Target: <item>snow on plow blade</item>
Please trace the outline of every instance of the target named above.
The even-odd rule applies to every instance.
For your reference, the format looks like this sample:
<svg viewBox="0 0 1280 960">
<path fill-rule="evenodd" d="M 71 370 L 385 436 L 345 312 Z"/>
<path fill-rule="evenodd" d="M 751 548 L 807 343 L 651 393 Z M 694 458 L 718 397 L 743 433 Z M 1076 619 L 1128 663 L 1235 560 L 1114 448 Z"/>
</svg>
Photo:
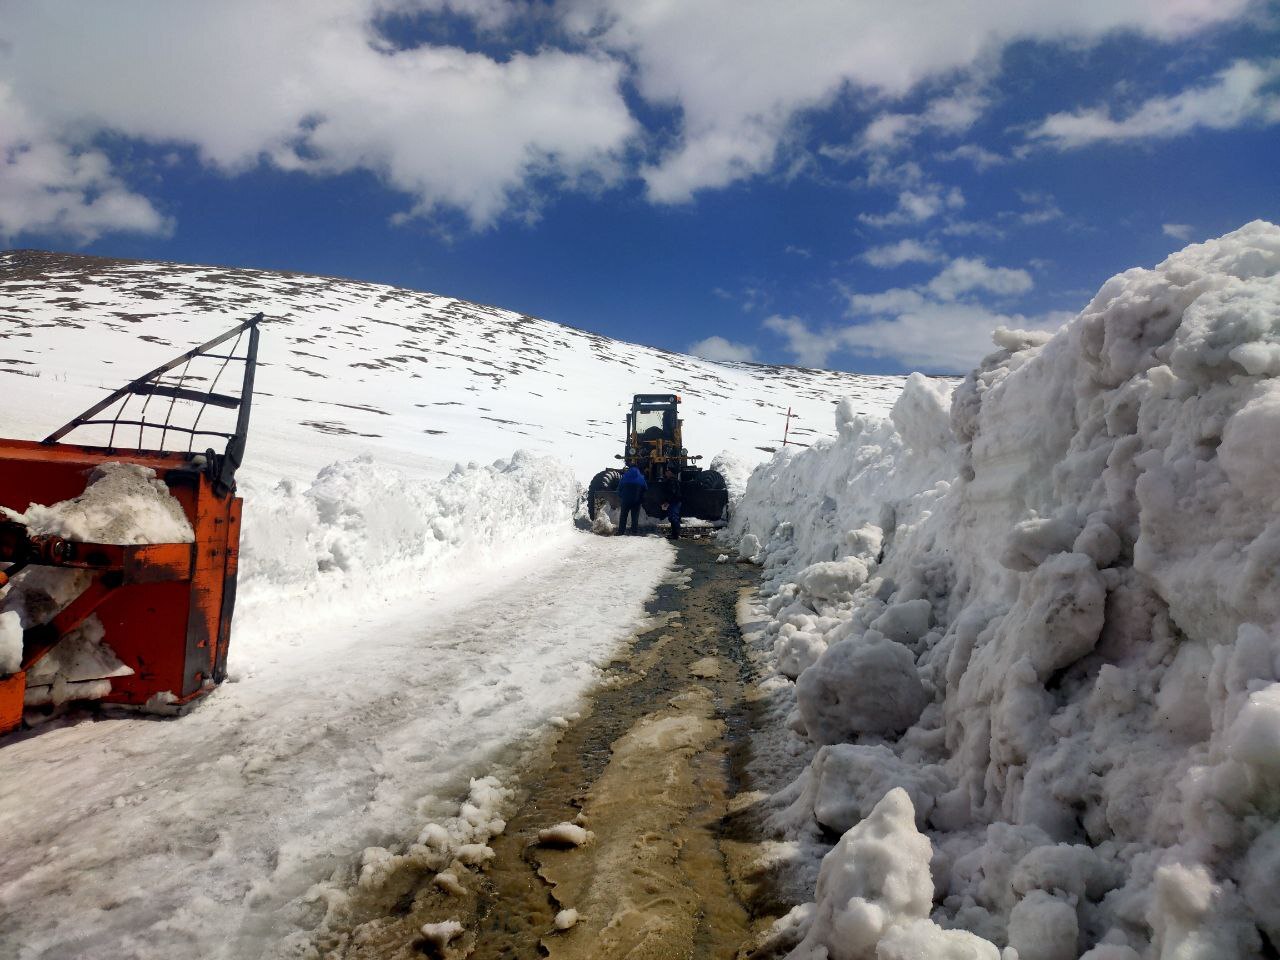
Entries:
<svg viewBox="0 0 1280 960">
<path fill-rule="evenodd" d="M 26 590 L 37 598 L 21 611 L 20 656 L 15 657 L 17 616 L 0 612 L 0 735 L 20 726 L 26 708 L 92 699 L 164 713 L 177 712 L 224 679 L 235 596 L 242 500 L 235 495 L 234 473 L 243 454 L 256 360 L 258 316 L 132 383 L 41 442 L 0 439 L 0 505 L 9 511 L 0 528 L 0 586 Z M 70 533 L 32 532 L 25 515 L 48 517 L 51 511 L 37 505 L 87 501 L 92 481 L 121 469 L 171 504 L 172 523 L 189 523 L 191 542 L 88 543 Z M 185 366 L 181 377 L 166 377 L 168 371 L 198 359 L 244 362 L 244 375 L 239 397 L 215 393 L 217 377 L 207 392 L 190 389 Z M 71 430 L 94 426 L 109 430 L 107 446 L 84 446 L 55 442 Z M 208 404 L 237 411 L 231 433 L 199 426 Z M 124 448 L 115 442 L 118 433 L 132 425 L 142 439 L 160 430 L 159 449 Z M 226 452 L 193 450 L 196 436 L 224 437 Z M 186 428 L 172 421 L 179 402 L 195 411 L 194 424 Z M 122 419 L 130 399 L 143 398 L 141 420 Z M 147 405 L 161 397 L 163 420 L 147 421 Z M 171 435 L 183 437 L 186 451 L 163 450 L 163 441 Z M 209 349 L 235 336 L 236 343 L 227 354 L 213 355 Z M 93 419 L 117 401 L 121 406 L 112 419 Z M 245 331 L 250 334 L 244 356 L 234 356 Z M 28 583 L 24 571 L 38 577 Z"/>
</svg>

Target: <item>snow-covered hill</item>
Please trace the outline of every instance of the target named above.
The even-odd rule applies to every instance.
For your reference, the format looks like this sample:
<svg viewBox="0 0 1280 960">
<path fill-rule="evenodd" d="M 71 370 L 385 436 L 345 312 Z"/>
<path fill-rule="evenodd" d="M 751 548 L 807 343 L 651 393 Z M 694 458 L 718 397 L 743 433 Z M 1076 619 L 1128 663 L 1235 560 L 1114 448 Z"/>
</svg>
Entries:
<svg viewBox="0 0 1280 960">
<path fill-rule="evenodd" d="M 258 311 L 266 314 L 246 476 L 308 480 L 329 462 L 360 454 L 410 473 L 442 474 L 458 462 L 488 462 L 522 448 L 566 462 L 581 481 L 614 462 L 631 393 L 673 392 L 681 394 L 689 449 L 710 459 L 724 449 L 753 464 L 779 445 L 788 406 L 795 409 L 792 437 L 803 442 L 831 433 L 833 405 L 848 395 L 863 412 L 886 412 L 901 388 L 902 379 L 746 363 L 714 362 L 617 340 L 502 309 L 380 285 L 297 274 L 107 259 L 29 251 L 0 253 L 0 375 L 7 401 L 0 410 L 0 434 L 35 440 L 124 383 Z"/>
</svg>

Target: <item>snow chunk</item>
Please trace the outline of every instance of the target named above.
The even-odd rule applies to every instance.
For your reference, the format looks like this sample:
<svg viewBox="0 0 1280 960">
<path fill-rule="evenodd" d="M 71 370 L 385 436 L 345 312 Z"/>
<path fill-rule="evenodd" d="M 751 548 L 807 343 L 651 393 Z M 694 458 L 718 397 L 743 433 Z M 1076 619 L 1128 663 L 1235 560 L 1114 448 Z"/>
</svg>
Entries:
<svg viewBox="0 0 1280 960">
<path fill-rule="evenodd" d="M 993 343 L 998 347 L 1011 353 L 1015 353 L 1023 350 L 1041 347 L 1052 339 L 1053 334 L 1049 331 L 1037 330 L 1025 330 L 998 326 L 992 333 Z"/>
<path fill-rule="evenodd" d="M 819 633 L 798 629 L 786 630 L 792 624 L 784 624 L 784 633 L 780 634 L 777 646 L 779 672 L 788 679 L 795 680 L 818 660 L 828 647 L 827 640 Z"/>
<path fill-rule="evenodd" d="M 1259 836 L 1252 844 L 1244 860 L 1241 882 L 1241 892 L 1248 906 L 1253 912 L 1259 926 L 1274 943 L 1280 942 L 1280 886 L 1276 883 L 1280 874 L 1280 825 L 1273 825 Z"/>
<path fill-rule="evenodd" d="M 816 911 L 808 933 L 790 958 L 804 960 L 830 956 L 831 960 L 851 960 L 874 957 L 875 947 L 890 928 L 915 919 L 926 919 L 932 904 L 933 887 L 929 866 L 932 852 L 929 840 L 916 830 L 914 809 L 905 790 L 895 788 L 882 798 L 868 817 L 845 833 L 835 847 L 823 859 L 816 888 Z"/>
<path fill-rule="evenodd" d="M 1228 478 L 1244 495 L 1270 507 L 1275 507 L 1280 500 L 1280 490 L 1275 481 L 1280 468 L 1280 383 L 1272 383 L 1227 420 L 1218 454 Z"/>
<path fill-rule="evenodd" d="M 943 929 L 932 920 L 916 920 L 891 928 L 878 943 L 874 960 L 1000 960 L 1000 952 L 994 944 L 965 930 Z"/>
<path fill-rule="evenodd" d="M 462 935 L 465 929 L 459 921 L 451 919 L 446 921 L 424 924 L 420 931 L 425 940 L 438 950 L 442 950 L 448 943 Z"/>
<path fill-rule="evenodd" d="M 1234 346 L 1228 353 L 1229 358 L 1243 367 L 1247 374 L 1255 376 L 1264 375 L 1274 376 L 1280 373 L 1280 343 L 1255 341 Z"/>
<path fill-rule="evenodd" d="M 1076 528 L 1060 520 L 1054 519 L 1034 519 L 1021 522 L 1013 527 L 1000 560 L 1001 564 L 1009 569 L 1017 571 L 1031 571 L 1046 560 L 1049 556 L 1070 550 L 1078 532 Z"/>
<path fill-rule="evenodd" d="M 709 465 L 709 469 L 720 474 L 724 480 L 731 504 L 736 503 L 742 497 L 754 465 L 731 451 L 725 450 L 714 456 Z"/>
<path fill-rule="evenodd" d="M 1274 683 L 1263 689 L 1251 694 L 1228 733 L 1228 747 L 1232 757 L 1245 763 L 1276 782 L 1280 782 L 1280 683 Z"/>
<path fill-rule="evenodd" d="M 840 560 L 815 563 L 797 574 L 795 582 L 805 593 L 814 598 L 839 602 L 852 599 L 854 591 L 865 583 L 869 574 L 866 563 L 853 556 Z"/>
<path fill-rule="evenodd" d="M 23 630 L 18 612 L 11 610 L 0 613 L 0 676 L 15 673 L 21 668 L 23 652 Z"/>
<path fill-rule="evenodd" d="M 1075 909 L 1073 905 L 1042 890 L 1033 890 L 1014 907 L 1010 915 L 1008 931 L 1008 945 L 1018 951 L 1019 960 L 1076 960 L 1079 927 Z"/>
<path fill-rule="evenodd" d="M 928 599 L 921 598 L 891 605 L 876 619 L 870 625 L 871 630 L 877 631 L 890 639 L 908 646 L 915 644 L 928 632 L 932 616 L 932 605 Z"/>
<path fill-rule="evenodd" d="M 458 876 L 453 871 L 442 871 L 435 876 L 433 881 L 436 886 L 442 890 L 454 896 L 465 896 L 466 890 L 459 880 Z"/>
<path fill-rule="evenodd" d="M 194 532 L 179 503 L 152 469 L 129 463 L 106 463 L 92 470 L 85 492 L 78 497 L 49 506 L 34 504 L 22 515 L 4 511 L 27 525 L 31 534 L 54 535 L 75 541 L 120 544 L 137 544 L 194 541 Z"/>
<path fill-rule="evenodd" d="M 540 830 L 538 834 L 538 842 L 545 845 L 554 845 L 574 847 L 582 846 L 594 838 L 594 834 L 580 826 L 569 822 L 562 822 L 551 827 Z"/>
<path fill-rule="evenodd" d="M 844 834 L 834 848 L 824 857 L 817 882 L 816 898 L 809 930 L 788 960 L 913 960 L 917 957 L 998 960 L 995 947 L 966 932 L 944 931 L 927 919 L 934 895 L 930 871 L 931 843 L 916 830 L 911 800 L 900 787 L 887 793 L 864 820 Z"/>
<path fill-rule="evenodd" d="M 808 735 L 819 744 L 832 744 L 850 741 L 863 733 L 890 733 L 903 731 L 918 719 L 930 699 L 916 672 L 914 657 L 909 649 L 874 632 L 869 632 L 861 638 L 850 638 L 832 645 L 797 680 L 797 706 Z"/>
<path fill-rule="evenodd" d="M 1100 570 L 1110 566 L 1122 555 L 1123 542 L 1106 515 L 1091 516 L 1086 524 L 1070 547 L 1071 552 L 1086 554 Z"/>
<path fill-rule="evenodd" d="M 479 866 L 493 859 L 496 855 L 494 850 L 486 844 L 482 843 L 461 844 L 455 851 L 455 858 L 463 864 L 469 866 Z"/>
<path fill-rule="evenodd" d="M 1155 871 L 1155 898 L 1148 912 L 1147 919 L 1155 934 L 1153 943 L 1159 956 L 1190 960 L 1215 960 L 1219 958 L 1253 956 L 1261 945 L 1256 928 L 1242 913 L 1238 895 L 1229 883 L 1216 884 L 1203 865 L 1166 864 Z"/>
<path fill-rule="evenodd" d="M 931 450 L 947 450 L 954 442 L 949 412 L 952 389 L 951 384 L 926 377 L 919 373 L 912 373 L 906 379 L 901 394 L 891 410 L 890 418 L 908 449 L 918 453 L 925 453 Z"/>
<path fill-rule="evenodd" d="M 883 745 L 836 744 L 820 748 L 809 768 L 812 787 L 803 798 L 811 807 L 814 818 L 829 829 L 843 833 L 871 814 L 879 800 L 894 787 L 904 789 L 911 800 L 918 825 L 923 826 L 935 804 L 935 798 L 947 785 L 940 768 L 932 765 L 921 767 L 904 761 Z"/>
<path fill-rule="evenodd" d="M 1019 656 L 1027 656 L 1039 681 L 1047 680 L 1053 672 L 1074 662 L 1092 650 L 1098 641 L 1103 624 L 1106 587 L 1096 567 L 1090 558 L 1082 554 L 1064 553 L 1052 557 L 1040 565 L 1022 585 L 1017 604 L 1003 630 L 1017 645 Z"/>
</svg>

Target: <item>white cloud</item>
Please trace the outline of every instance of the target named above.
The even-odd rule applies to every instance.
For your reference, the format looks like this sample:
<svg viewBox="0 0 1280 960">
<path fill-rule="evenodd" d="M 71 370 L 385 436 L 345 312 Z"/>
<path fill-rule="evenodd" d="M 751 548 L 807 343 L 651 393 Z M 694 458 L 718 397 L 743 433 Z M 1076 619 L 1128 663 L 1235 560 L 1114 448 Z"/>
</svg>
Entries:
<svg viewBox="0 0 1280 960">
<path fill-rule="evenodd" d="M 1030 291 L 1034 285 L 1031 277 L 1025 270 L 1000 267 L 989 267 L 981 258 L 955 258 L 927 286 L 928 293 L 940 300 L 951 301 L 968 292 L 982 290 L 1001 296 L 1012 296 Z"/>
<path fill-rule="evenodd" d="M 919 289 L 905 288 L 892 288 L 878 293 L 862 294 L 851 292 L 847 293 L 849 312 L 856 315 L 879 315 L 904 312 L 922 307 L 928 302 L 924 294 Z"/>
<path fill-rule="evenodd" d="M 940 185 L 929 185 L 921 190 L 905 190 L 899 193 L 897 206 L 887 214 L 860 214 L 858 219 L 869 226 L 880 227 L 905 225 L 919 223 L 932 218 L 945 211 L 958 209 L 964 206 L 965 200 L 961 191 L 955 187 L 945 190 Z"/>
<path fill-rule="evenodd" d="M 113 228 L 164 230 L 168 222 L 96 145 L 104 135 L 138 139 L 167 150 L 189 148 L 207 165 L 231 177 L 265 163 L 318 177 L 367 170 L 407 197 L 408 216 L 458 210 L 478 229 L 513 211 L 528 212 L 548 188 L 598 190 L 634 170 L 641 129 L 619 90 L 625 76 L 651 106 L 675 108 L 680 121 L 674 139 L 638 167 L 653 201 L 672 202 L 772 170 L 803 114 L 850 94 L 883 111 L 866 132 L 888 146 L 924 130 L 962 134 L 986 106 L 972 78 L 997 62 L 1005 45 L 1024 40 L 1089 44 L 1124 29 L 1167 41 L 1240 16 L 1251 0 L 1121 0 L 1076 4 L 938 4 L 926 15 L 899 0 L 800 0 L 788 5 L 766 0 L 566 0 L 530 7 L 501 0 L 238 0 L 192 3 L 0 0 L 0 82 L 27 117 L 26 153 L 39 144 L 51 151 L 40 189 L 11 160 L 14 127 L 0 132 L 9 151 L 0 167 L 8 230 L 60 228 L 82 238 Z M 376 32 L 382 15 L 422 11 L 467 17 L 499 42 L 525 18 L 555 17 L 567 30 L 574 49 L 495 55 L 431 45 L 401 50 Z M 1215 122 L 1211 109 L 1244 98 L 1234 115 L 1273 116 L 1257 67 L 1238 63 L 1209 88 L 1150 104 L 1122 122 L 1088 114 L 1046 121 L 1040 136 L 1056 143 L 1102 121 L 1109 137 L 1134 128 Z M 959 207 L 960 196 L 918 176 L 897 182 L 898 207 L 863 222 L 883 226 L 918 223 Z M 896 110 L 893 101 L 942 80 L 952 89 L 913 114 Z M 995 162 L 963 147 L 953 153 L 978 163 Z M 1051 131 L 1054 123 L 1076 124 L 1076 133 Z"/>
<path fill-rule="evenodd" d="M 868 152 L 903 149 L 913 139 L 928 131 L 937 131 L 954 135 L 968 130 L 978 118 L 987 105 L 987 98 L 975 93 L 962 93 L 936 99 L 922 112 L 917 114 L 881 113 L 864 130 L 861 139 L 861 149 Z"/>
<path fill-rule="evenodd" d="M 1038 324 L 1019 315 L 1011 316 L 996 312 L 971 298 L 974 293 L 987 293 L 1004 299 L 1031 291 L 1034 281 L 1025 270 L 989 266 L 982 258 L 953 258 L 930 282 L 910 288 L 895 288 L 874 294 L 848 294 L 849 314 L 869 318 L 839 331 L 840 346 L 857 355 L 880 358 L 893 357 L 905 365 L 936 371 L 966 371 L 990 350 L 990 332 L 997 326 L 1026 327 Z"/>
<path fill-rule="evenodd" d="M 751 345 L 734 342 L 718 335 L 713 335 L 690 345 L 687 352 L 695 356 L 714 361 L 754 361 L 757 357 L 757 348 Z"/>
<path fill-rule="evenodd" d="M 546 50 L 499 59 L 450 47 L 393 48 L 373 31 L 374 16 L 389 10 L 445 9 L 475 15 L 482 26 L 502 23 L 502 5 L 490 0 L 294 0 L 265 4 L 247 0 L 202 4 L 160 4 L 139 0 L 111 3 L 6 3 L 0 33 L 9 50 L 0 61 L 0 81 L 56 148 L 76 155 L 102 131 L 161 144 L 192 145 L 203 162 L 230 175 L 265 162 L 322 176 L 367 169 L 410 198 L 410 213 L 425 214 L 442 207 L 461 211 L 477 229 L 492 223 L 512 206 L 527 203 L 532 185 L 547 179 L 589 189 L 619 176 L 621 152 L 638 129 L 618 90 L 624 65 L 600 55 Z M 62 185 L 90 204 L 95 190 L 69 177 Z M 28 217 L 18 229 L 42 229 L 40 217 Z M 15 175 L 10 165 L 0 169 L 7 182 Z M 120 224 L 127 225 L 131 214 L 122 206 Z"/>
<path fill-rule="evenodd" d="M 876 319 L 843 328 L 838 334 L 841 345 L 855 355 L 878 358 L 893 358 L 907 366 L 931 372 L 966 373 L 993 349 L 991 335 L 997 326 L 1025 329 L 1055 329 L 1072 315 L 1057 313 L 1038 318 L 995 313 L 979 305 L 960 303 L 926 303 L 891 318 Z"/>
<path fill-rule="evenodd" d="M 111 172 L 107 156 L 93 149 L 74 150 L 54 139 L 20 107 L 5 84 L 0 81 L 0 241 L 8 245 L 19 232 L 34 230 L 87 244 L 109 230 L 166 235 L 173 226 L 147 199 L 133 192 Z"/>
<path fill-rule="evenodd" d="M 812 331 L 802 319 L 794 316 L 773 315 L 765 319 L 762 325 L 767 329 L 781 335 L 785 341 L 785 347 L 799 365 L 816 368 L 821 368 L 825 366 L 830 355 L 840 347 L 839 341 L 831 335 Z"/>
<path fill-rule="evenodd" d="M 936 373 L 967 373 L 985 356 L 993 351 L 992 332 L 1000 326 L 1018 329 L 1055 330 L 1073 316 L 1067 312 L 1053 312 L 1039 316 L 993 312 L 977 304 L 921 302 L 913 308 L 892 317 L 877 318 L 818 332 L 796 317 L 777 318 L 779 331 L 785 334 L 788 348 L 801 364 L 822 367 L 834 353 L 846 353 L 856 357 L 895 360 L 904 367 Z"/>
<path fill-rule="evenodd" d="M 1009 162 L 1009 158 L 989 150 L 976 144 L 964 144 L 954 149 L 940 154 L 938 159 L 947 160 L 957 160 L 962 159 L 972 163 L 977 171 L 982 172 Z"/>
<path fill-rule="evenodd" d="M 968 237 L 978 236 L 990 238 L 999 238 L 1004 236 L 1004 231 L 993 223 L 982 221 L 953 220 L 941 227 L 941 232 L 947 236 Z"/>
<path fill-rule="evenodd" d="M 1052 195 L 1044 192 L 1018 190 L 1018 195 L 1028 209 L 1008 214 L 1024 225 L 1036 225 L 1056 220 L 1063 217 L 1063 213 Z"/>
<path fill-rule="evenodd" d="M 990 335 L 995 326 L 1022 328 L 1056 328 L 1070 316 L 1060 312 L 1036 318 L 996 311 L 973 298 L 979 292 L 1005 298 L 1028 292 L 1034 283 L 1025 270 L 989 266 L 981 259 L 954 258 L 930 282 L 907 288 L 892 288 L 876 293 L 846 292 L 850 316 L 858 319 L 852 324 L 815 330 L 799 317 L 769 317 L 764 326 L 784 336 L 785 347 L 801 364 L 822 367 L 836 354 L 896 360 L 905 366 L 938 372 L 965 372 L 992 350 Z"/>
<path fill-rule="evenodd" d="M 1162 230 L 1163 234 L 1172 238 L 1185 242 L 1189 242 L 1192 237 L 1194 228 L 1188 224 L 1170 223 L 1162 224 Z"/>
<path fill-rule="evenodd" d="M 1219 130 L 1233 129 L 1250 123 L 1265 124 L 1280 123 L 1280 91 L 1273 88 L 1280 77 L 1280 59 L 1258 64 L 1240 60 L 1215 75 L 1212 82 L 1186 90 L 1173 96 L 1150 98 L 1119 121 L 1113 118 L 1108 108 L 1100 107 L 1076 112 L 1052 114 L 1030 133 L 1030 137 L 1061 149 L 1070 149 L 1101 141 L 1117 141 L 1176 137 L 1199 128 Z"/>
<path fill-rule="evenodd" d="M 942 259 L 942 255 L 936 248 L 913 239 L 904 239 L 895 243 L 873 247 L 861 253 L 861 259 L 875 267 L 882 268 L 892 268 L 911 262 L 931 263 Z"/>
<path fill-rule="evenodd" d="M 924 16 L 919 5 L 893 0 L 802 0 L 784 4 L 771 0 L 687 0 L 683 2 L 642 3 L 635 0 L 561 0 L 559 8 L 570 31 L 610 51 L 620 52 L 634 62 L 636 87 L 647 101 L 680 109 L 679 140 L 643 172 L 652 198 L 665 202 L 687 201 L 697 190 L 722 185 L 770 170 L 799 113 L 827 105 L 846 89 L 872 97 L 899 98 L 923 82 L 971 70 L 981 62 L 991 62 L 1004 45 L 1023 40 L 1088 44 L 1125 29 L 1168 41 L 1242 15 L 1251 0 L 1109 0 L 1105 3 L 933 3 Z M 965 114 L 957 107 L 953 115 L 939 107 L 937 121 L 960 124 Z"/>
<path fill-rule="evenodd" d="M 861 139 L 861 143 L 864 149 L 871 150 L 892 149 L 901 145 L 916 133 L 917 129 L 916 117 L 903 114 L 886 114 L 878 115 L 864 130 Z"/>
</svg>

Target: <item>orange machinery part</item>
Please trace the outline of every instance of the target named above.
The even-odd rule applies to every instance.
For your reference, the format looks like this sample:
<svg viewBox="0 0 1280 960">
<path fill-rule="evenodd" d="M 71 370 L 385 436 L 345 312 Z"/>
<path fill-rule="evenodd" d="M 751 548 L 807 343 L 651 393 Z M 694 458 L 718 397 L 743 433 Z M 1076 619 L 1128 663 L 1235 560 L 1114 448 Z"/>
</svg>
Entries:
<svg viewBox="0 0 1280 960">
<path fill-rule="evenodd" d="M 83 494 L 92 468 L 108 462 L 126 462 L 152 468 L 181 505 L 196 534 L 193 543 L 82 550 L 79 566 L 95 571 L 91 585 L 54 620 L 54 630 L 45 629 L 39 648 L 34 650 L 29 629 L 22 670 L 28 670 L 49 647 L 49 641 L 72 629 L 91 614 L 97 614 L 105 629 L 104 641 L 135 674 L 113 679 L 107 702 L 173 710 L 196 699 L 224 678 L 235 594 L 242 500 L 231 493 L 219 493 L 206 471 L 187 453 L 163 453 L 0 439 L 0 504 L 22 513 L 33 503 L 51 504 Z M 15 728 L 21 719 L 25 673 L 0 678 L 0 734 Z"/>
</svg>

